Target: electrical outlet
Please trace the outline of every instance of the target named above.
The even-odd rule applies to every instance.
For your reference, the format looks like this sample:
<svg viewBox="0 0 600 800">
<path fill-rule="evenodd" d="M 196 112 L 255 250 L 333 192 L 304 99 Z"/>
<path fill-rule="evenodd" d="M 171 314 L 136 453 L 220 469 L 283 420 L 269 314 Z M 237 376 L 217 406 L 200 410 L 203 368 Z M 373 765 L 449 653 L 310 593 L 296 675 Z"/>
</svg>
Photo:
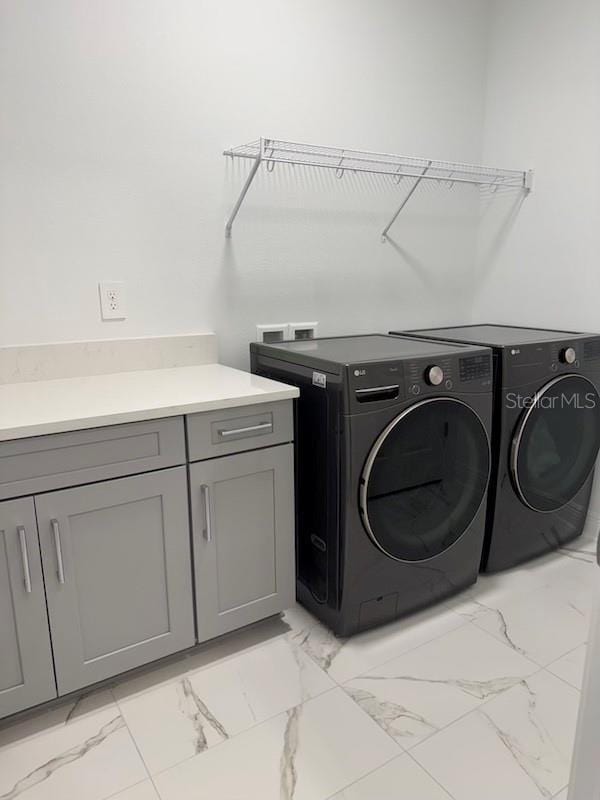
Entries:
<svg viewBox="0 0 600 800">
<path fill-rule="evenodd" d="M 125 297 L 125 286 L 124 282 L 102 282 L 98 284 L 101 309 L 101 316 L 103 320 L 122 320 L 126 318 Z"/>
<path fill-rule="evenodd" d="M 293 323 L 288 323 L 288 339 L 311 339 L 316 338 L 318 331 L 318 322 Z"/>
<path fill-rule="evenodd" d="M 288 327 L 287 323 L 280 323 L 278 324 L 257 324 L 256 329 L 257 341 L 267 343 L 279 342 L 288 338 Z"/>
</svg>

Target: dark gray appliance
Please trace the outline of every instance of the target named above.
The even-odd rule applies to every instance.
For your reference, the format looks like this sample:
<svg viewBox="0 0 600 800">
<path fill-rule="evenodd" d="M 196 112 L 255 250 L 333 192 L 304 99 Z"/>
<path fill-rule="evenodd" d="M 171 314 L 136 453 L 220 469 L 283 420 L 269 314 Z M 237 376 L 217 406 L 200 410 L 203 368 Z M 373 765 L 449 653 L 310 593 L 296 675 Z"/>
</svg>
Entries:
<svg viewBox="0 0 600 800">
<path fill-rule="evenodd" d="M 250 345 L 252 372 L 298 386 L 301 394 L 295 405 L 297 592 L 300 601 L 340 635 L 348 635 L 434 603 L 474 582 L 479 570 L 485 522 L 485 499 L 491 459 L 489 440 L 492 405 L 492 362 L 490 349 L 381 335 L 367 335 Z"/>
<path fill-rule="evenodd" d="M 494 348 L 494 416 L 492 442 L 492 469 L 488 501 L 488 513 L 482 569 L 489 571 L 501 570 L 557 548 L 581 534 L 585 523 L 600 439 L 600 335 L 488 324 L 404 332 L 406 336 L 424 336 L 435 340 L 485 345 Z"/>
</svg>

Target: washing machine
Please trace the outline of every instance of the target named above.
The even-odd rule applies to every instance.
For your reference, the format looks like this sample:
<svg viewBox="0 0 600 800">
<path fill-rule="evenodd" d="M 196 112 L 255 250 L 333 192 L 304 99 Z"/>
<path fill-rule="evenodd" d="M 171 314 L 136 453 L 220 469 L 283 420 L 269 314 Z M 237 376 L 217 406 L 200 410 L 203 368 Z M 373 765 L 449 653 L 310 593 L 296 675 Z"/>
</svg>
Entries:
<svg viewBox="0 0 600 800">
<path fill-rule="evenodd" d="M 488 348 L 382 335 L 364 335 L 251 345 L 252 372 L 298 386 L 301 392 L 295 406 L 297 598 L 338 635 L 346 636 L 435 603 L 473 583 L 477 579 L 484 535 L 486 491 L 491 463 L 490 434 L 492 403 L 492 354 Z"/>
<path fill-rule="evenodd" d="M 502 570 L 562 546 L 581 534 L 586 519 L 600 437 L 600 335 L 489 324 L 408 331 L 407 336 L 419 335 L 437 340 L 486 345 L 494 350 L 494 413 L 492 443 L 492 468 L 482 569 L 488 571 Z"/>
</svg>

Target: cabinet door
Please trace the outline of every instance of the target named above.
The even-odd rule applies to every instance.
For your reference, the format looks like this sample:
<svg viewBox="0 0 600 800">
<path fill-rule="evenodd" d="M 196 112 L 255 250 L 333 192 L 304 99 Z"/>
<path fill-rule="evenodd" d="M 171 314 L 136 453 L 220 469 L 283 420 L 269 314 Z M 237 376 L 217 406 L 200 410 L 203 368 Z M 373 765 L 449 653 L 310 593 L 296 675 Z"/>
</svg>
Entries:
<svg viewBox="0 0 600 800">
<path fill-rule="evenodd" d="M 187 647 L 194 643 L 194 634 L 186 471 L 184 466 L 47 494 L 35 497 L 59 694 L 64 694 Z"/>
<path fill-rule="evenodd" d="M 198 640 L 203 641 L 279 612 L 294 603 L 295 593 L 292 444 L 198 462 L 190 466 L 190 475 L 198 632 Z"/>
<path fill-rule="evenodd" d="M 0 503 L 0 718 L 55 697 L 56 692 L 38 540 L 33 500 L 28 498 Z"/>
</svg>

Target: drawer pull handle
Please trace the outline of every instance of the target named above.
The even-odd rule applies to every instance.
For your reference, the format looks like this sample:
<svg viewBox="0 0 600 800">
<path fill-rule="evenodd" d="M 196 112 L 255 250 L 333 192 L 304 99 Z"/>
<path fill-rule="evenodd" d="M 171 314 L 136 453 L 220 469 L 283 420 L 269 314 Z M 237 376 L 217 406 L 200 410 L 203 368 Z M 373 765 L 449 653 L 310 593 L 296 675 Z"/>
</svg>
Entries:
<svg viewBox="0 0 600 800">
<path fill-rule="evenodd" d="M 211 543 L 212 539 L 212 525 L 210 505 L 210 498 L 209 485 L 204 484 L 199 488 L 201 488 L 204 510 L 204 527 L 203 534 L 206 541 Z"/>
<path fill-rule="evenodd" d="M 60 530 L 58 520 L 52 518 L 51 523 L 54 539 L 57 563 L 57 575 L 59 584 L 65 584 L 65 579 L 60 534 Z"/>
<path fill-rule="evenodd" d="M 24 526 L 19 526 L 17 529 L 19 538 L 24 578 L 25 590 L 28 594 L 32 592 L 31 576 L 28 556 L 26 536 L 26 532 Z"/>
<path fill-rule="evenodd" d="M 273 422 L 267 422 L 241 428 L 225 430 L 219 430 L 219 435 L 226 437 L 230 436 L 256 432 L 264 430 L 271 430 L 273 426 Z"/>
</svg>

